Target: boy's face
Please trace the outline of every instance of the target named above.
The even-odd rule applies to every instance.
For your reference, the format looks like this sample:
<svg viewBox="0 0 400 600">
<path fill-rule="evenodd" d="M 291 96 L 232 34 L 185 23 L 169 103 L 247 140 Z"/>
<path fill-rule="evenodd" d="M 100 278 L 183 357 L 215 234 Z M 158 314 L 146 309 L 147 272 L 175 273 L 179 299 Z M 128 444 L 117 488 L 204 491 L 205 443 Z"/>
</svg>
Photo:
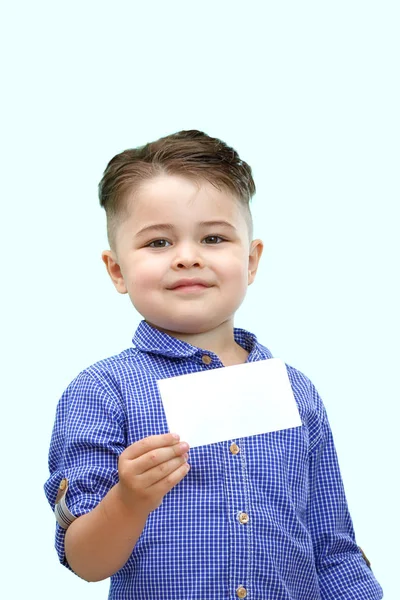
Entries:
<svg viewBox="0 0 400 600">
<path fill-rule="evenodd" d="M 244 209 L 232 195 L 224 191 L 219 191 L 206 181 L 199 186 L 187 178 L 176 176 L 163 175 L 144 182 L 127 200 L 128 214 L 117 227 L 114 250 L 103 252 L 103 259 L 116 288 L 121 293 L 128 293 L 133 304 L 139 313 L 152 325 L 170 333 L 192 334 L 208 332 L 233 319 L 234 314 L 244 299 L 248 285 L 253 282 L 262 250 L 262 243 L 259 239 L 250 243 Z"/>
</svg>

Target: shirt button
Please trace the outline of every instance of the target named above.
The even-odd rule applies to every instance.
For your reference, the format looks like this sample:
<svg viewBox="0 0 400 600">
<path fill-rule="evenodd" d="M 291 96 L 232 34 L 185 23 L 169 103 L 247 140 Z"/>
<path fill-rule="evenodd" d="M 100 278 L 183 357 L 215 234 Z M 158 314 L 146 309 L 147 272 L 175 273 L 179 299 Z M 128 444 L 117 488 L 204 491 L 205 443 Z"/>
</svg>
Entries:
<svg viewBox="0 0 400 600">
<path fill-rule="evenodd" d="M 229 449 L 232 454 L 236 455 L 240 452 L 240 448 L 239 447 L 236 443 L 232 443 Z"/>
<path fill-rule="evenodd" d="M 202 358 L 202 362 L 207 365 L 211 364 L 212 360 L 212 358 L 208 355 L 203 355 Z"/>
<path fill-rule="evenodd" d="M 247 590 L 243 586 L 239 586 L 236 591 L 236 596 L 237 594 L 238 598 L 242 599 L 246 598 L 247 594 Z"/>
<path fill-rule="evenodd" d="M 238 516 L 238 519 L 241 524 L 247 524 L 249 521 L 249 516 L 248 514 L 244 512 L 240 512 Z"/>
</svg>

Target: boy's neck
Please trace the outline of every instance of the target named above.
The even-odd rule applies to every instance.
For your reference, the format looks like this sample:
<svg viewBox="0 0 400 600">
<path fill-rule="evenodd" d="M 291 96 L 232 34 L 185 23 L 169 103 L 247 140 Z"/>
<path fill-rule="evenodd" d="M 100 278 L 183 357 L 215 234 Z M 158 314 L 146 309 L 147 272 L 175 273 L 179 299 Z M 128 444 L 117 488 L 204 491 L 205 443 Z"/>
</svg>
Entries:
<svg viewBox="0 0 400 600">
<path fill-rule="evenodd" d="M 201 333 L 182 333 L 159 329 L 172 336 L 180 340 L 202 349 L 212 352 L 218 356 L 223 364 L 227 366 L 246 362 L 249 353 L 236 342 L 234 338 L 233 325 L 233 321 L 229 320 L 213 330 Z"/>
</svg>

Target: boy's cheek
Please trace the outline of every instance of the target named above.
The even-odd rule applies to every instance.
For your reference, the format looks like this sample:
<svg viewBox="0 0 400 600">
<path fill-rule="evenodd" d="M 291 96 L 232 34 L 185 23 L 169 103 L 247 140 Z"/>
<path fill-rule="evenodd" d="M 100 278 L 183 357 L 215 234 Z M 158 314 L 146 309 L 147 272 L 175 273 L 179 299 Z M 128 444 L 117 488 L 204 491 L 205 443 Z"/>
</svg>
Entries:
<svg viewBox="0 0 400 600">
<path fill-rule="evenodd" d="M 142 297 L 152 291 L 159 289 L 162 285 L 162 274 L 157 271 L 153 266 L 149 265 L 144 269 L 134 269 L 130 276 L 129 280 L 127 284 L 130 293 L 134 296 Z"/>
</svg>

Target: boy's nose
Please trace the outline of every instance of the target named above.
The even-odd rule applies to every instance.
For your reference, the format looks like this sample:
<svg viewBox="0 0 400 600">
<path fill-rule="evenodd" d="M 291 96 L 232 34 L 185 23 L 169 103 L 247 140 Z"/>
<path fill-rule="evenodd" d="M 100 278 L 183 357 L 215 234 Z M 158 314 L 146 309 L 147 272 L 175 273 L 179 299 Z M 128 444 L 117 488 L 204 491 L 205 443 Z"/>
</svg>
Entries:
<svg viewBox="0 0 400 600">
<path fill-rule="evenodd" d="M 199 249 L 191 246 L 186 246 L 178 248 L 173 261 L 172 267 L 175 269 L 180 269 L 196 267 L 202 268 L 204 266 L 204 262 Z"/>
</svg>

